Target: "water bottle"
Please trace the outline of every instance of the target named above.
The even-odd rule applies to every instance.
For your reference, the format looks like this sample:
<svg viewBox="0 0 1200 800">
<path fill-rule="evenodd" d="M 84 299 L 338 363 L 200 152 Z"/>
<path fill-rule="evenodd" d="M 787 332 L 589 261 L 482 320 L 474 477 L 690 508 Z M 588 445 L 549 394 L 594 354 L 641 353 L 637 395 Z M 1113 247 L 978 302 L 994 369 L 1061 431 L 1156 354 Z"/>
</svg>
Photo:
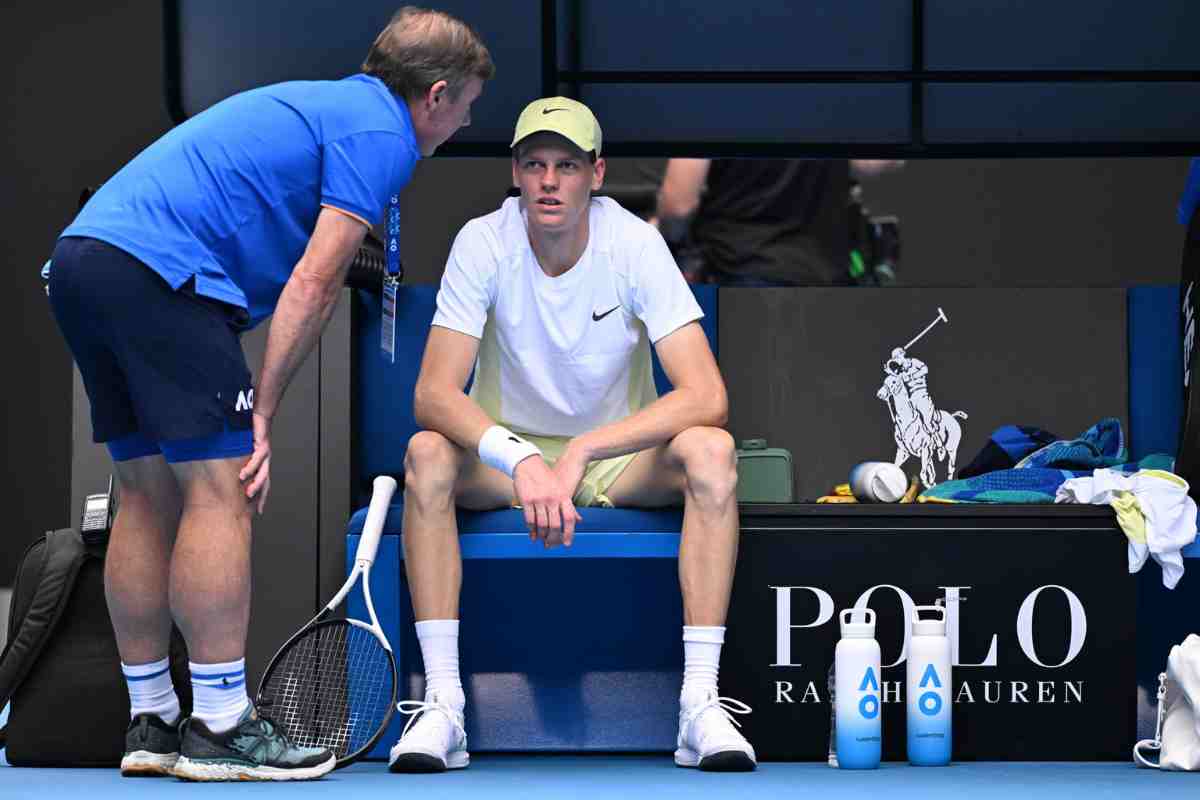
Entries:
<svg viewBox="0 0 1200 800">
<path fill-rule="evenodd" d="M 881 697 L 880 648 L 874 637 L 876 615 L 872 609 L 844 609 L 840 615 L 841 638 L 835 649 L 836 735 L 836 750 L 839 767 L 843 769 L 872 769 L 878 767 L 881 757 Z"/>
<path fill-rule="evenodd" d="M 849 477 L 852 493 L 859 502 L 895 503 L 902 499 L 908 487 L 908 481 L 904 472 L 892 462 L 863 462 L 853 468 Z"/>
<path fill-rule="evenodd" d="M 950 646 L 946 633 L 946 614 L 943 606 L 916 606 L 913 611 L 912 626 L 907 663 L 906 701 L 907 705 L 907 750 L 909 763 L 919 766 L 941 766 L 950 763 L 952 744 L 951 708 L 951 669 Z M 938 613 L 938 619 L 921 619 L 921 611 Z"/>
</svg>

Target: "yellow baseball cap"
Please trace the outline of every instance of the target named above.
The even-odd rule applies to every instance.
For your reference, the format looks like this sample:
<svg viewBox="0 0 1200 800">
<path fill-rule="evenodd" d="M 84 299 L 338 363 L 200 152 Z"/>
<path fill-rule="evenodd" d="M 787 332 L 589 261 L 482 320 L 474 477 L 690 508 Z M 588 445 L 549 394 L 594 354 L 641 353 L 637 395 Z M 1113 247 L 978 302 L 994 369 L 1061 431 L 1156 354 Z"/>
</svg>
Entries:
<svg viewBox="0 0 1200 800">
<path fill-rule="evenodd" d="M 600 126 L 591 110 L 581 102 L 561 96 L 534 100 L 524 109 L 518 119 L 511 147 L 515 147 L 520 141 L 535 133 L 550 132 L 561 135 L 587 153 L 594 151 L 598 158 L 601 151 L 602 134 Z"/>
</svg>

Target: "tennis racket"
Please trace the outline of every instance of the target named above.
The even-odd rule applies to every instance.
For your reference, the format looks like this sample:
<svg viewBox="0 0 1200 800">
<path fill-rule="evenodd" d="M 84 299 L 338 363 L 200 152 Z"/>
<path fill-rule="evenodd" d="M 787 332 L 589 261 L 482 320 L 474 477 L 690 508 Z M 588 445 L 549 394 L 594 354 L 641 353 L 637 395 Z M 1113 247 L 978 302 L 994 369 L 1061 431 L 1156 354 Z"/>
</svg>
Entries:
<svg viewBox="0 0 1200 800">
<path fill-rule="evenodd" d="M 379 624 L 370 594 L 369 577 L 390 502 L 397 485 L 393 477 L 381 476 L 374 480 L 373 492 L 351 575 L 330 602 L 279 649 L 266 669 L 257 694 L 256 705 L 298 745 L 327 748 L 337 756 L 336 768 L 348 765 L 369 752 L 386 729 L 397 702 L 397 671 L 392 649 Z M 360 575 L 369 624 L 355 619 L 329 618 L 330 614 L 342 603 Z"/>
</svg>

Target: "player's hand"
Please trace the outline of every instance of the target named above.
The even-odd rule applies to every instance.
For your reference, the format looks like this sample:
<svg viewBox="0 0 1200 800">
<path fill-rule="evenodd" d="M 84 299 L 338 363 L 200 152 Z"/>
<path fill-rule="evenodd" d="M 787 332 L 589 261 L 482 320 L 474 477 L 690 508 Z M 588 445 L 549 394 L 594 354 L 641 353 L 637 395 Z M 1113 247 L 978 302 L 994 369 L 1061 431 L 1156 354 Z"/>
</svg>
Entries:
<svg viewBox="0 0 1200 800">
<path fill-rule="evenodd" d="M 546 548 L 555 546 L 564 542 L 564 525 L 569 527 L 571 537 L 573 538 L 574 527 L 580 518 L 571 499 L 573 490 L 565 487 L 557 475 L 548 467 L 540 456 L 533 455 L 520 462 L 514 471 L 514 486 L 516 497 L 523 509 L 531 540 L 541 540 Z"/>
<path fill-rule="evenodd" d="M 567 491 L 568 498 L 573 498 L 584 476 L 589 461 L 575 448 L 568 444 L 567 448 L 556 462 L 553 471 L 557 477 L 560 485 Z M 575 525 L 581 519 L 580 515 L 576 512 L 573 519 L 564 518 L 563 535 L 563 543 L 569 547 L 573 542 Z"/>
<path fill-rule="evenodd" d="M 250 457 L 239 473 L 239 478 L 246 486 L 245 490 L 248 501 L 253 502 L 257 499 L 256 508 L 258 514 L 262 515 L 270 488 L 270 435 L 271 419 L 254 412 L 252 416 L 253 436 L 253 451 Z"/>
</svg>

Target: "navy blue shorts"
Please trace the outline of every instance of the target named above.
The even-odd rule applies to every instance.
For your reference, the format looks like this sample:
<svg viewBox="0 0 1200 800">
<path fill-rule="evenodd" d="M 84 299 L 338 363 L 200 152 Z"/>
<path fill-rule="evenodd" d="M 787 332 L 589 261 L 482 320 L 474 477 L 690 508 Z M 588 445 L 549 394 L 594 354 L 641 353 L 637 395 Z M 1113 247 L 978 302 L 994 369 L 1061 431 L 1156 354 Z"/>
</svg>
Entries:
<svg viewBox="0 0 1200 800">
<path fill-rule="evenodd" d="M 106 443 L 114 460 L 122 461 L 160 453 L 170 462 L 228 458 L 252 453 L 252 380 L 238 336 L 246 323 L 245 310 L 193 293 L 190 282 L 176 292 L 153 270 L 123 250 L 97 239 L 70 237 L 60 239 L 51 259 L 48 300 L 80 371 L 90 401 L 94 441 Z"/>
</svg>

